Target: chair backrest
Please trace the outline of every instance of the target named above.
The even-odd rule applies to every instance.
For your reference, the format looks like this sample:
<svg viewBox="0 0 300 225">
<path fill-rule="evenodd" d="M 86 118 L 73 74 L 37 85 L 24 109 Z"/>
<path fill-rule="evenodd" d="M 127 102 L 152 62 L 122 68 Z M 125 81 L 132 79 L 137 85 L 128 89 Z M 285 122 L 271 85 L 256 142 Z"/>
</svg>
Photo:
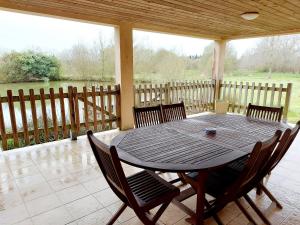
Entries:
<svg viewBox="0 0 300 225">
<path fill-rule="evenodd" d="M 183 102 L 180 102 L 180 103 L 164 105 L 161 105 L 161 109 L 164 123 L 165 122 L 168 122 L 173 121 L 185 119 L 186 117 L 185 107 Z"/>
<path fill-rule="evenodd" d="M 276 148 L 272 156 L 266 169 L 266 173 L 268 173 L 272 171 L 282 159 L 288 150 L 295 139 L 299 131 L 300 127 L 300 121 L 298 121 L 296 125 L 293 129 L 286 129 L 281 138 L 279 143 Z"/>
<path fill-rule="evenodd" d="M 163 120 L 160 106 L 159 105 L 157 106 L 145 107 L 141 108 L 133 107 L 133 110 L 135 125 L 136 128 L 143 127 L 145 127 L 159 124 L 163 122 Z"/>
<path fill-rule="evenodd" d="M 273 153 L 275 148 L 283 131 L 277 130 L 273 137 L 266 141 L 262 142 L 257 142 L 254 147 L 246 164 L 243 170 L 236 181 L 229 187 L 227 191 L 228 195 L 227 200 L 225 196 L 224 201 L 228 201 L 228 197 L 230 200 L 234 199 L 234 196 L 238 195 L 244 190 L 249 189 L 249 185 L 253 184 L 264 170 Z"/>
<path fill-rule="evenodd" d="M 276 121 L 280 122 L 282 117 L 283 109 L 283 107 L 269 107 L 265 106 L 253 105 L 250 103 L 249 104 L 247 110 L 246 116 L 249 117 L 259 119 L 267 120 L 272 121 Z"/>
<path fill-rule="evenodd" d="M 88 139 L 98 164 L 106 180 L 111 188 L 115 193 L 123 202 L 127 202 L 134 203 L 135 199 L 131 191 L 122 167 L 116 150 L 114 146 L 109 147 L 104 143 L 99 140 L 94 136 L 92 130 L 87 132 Z"/>
</svg>

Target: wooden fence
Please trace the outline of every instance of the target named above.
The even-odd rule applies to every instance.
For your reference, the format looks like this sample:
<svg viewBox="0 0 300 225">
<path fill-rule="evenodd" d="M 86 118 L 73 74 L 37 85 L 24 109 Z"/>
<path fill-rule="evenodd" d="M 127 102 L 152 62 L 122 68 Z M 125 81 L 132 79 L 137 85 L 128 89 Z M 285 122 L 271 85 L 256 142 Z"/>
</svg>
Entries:
<svg viewBox="0 0 300 225">
<path fill-rule="evenodd" d="M 205 111 L 213 110 L 214 106 L 215 81 L 195 81 L 193 82 L 175 82 L 162 84 L 138 85 L 134 87 L 135 99 L 135 106 L 139 107 L 143 107 L 156 105 L 161 104 L 169 104 L 184 101 L 186 109 L 187 114 L 193 114 Z"/>
<path fill-rule="evenodd" d="M 195 81 L 193 82 L 176 82 L 161 84 L 139 85 L 134 87 L 135 99 L 135 106 L 139 107 L 143 107 L 162 104 L 178 103 L 176 102 L 184 101 L 187 113 L 188 114 L 192 114 L 201 112 L 214 110 L 214 103 L 216 99 L 228 101 L 229 103 L 229 107 L 228 111 L 236 113 L 245 114 L 248 104 L 250 103 L 267 106 L 284 106 L 283 120 L 287 120 L 287 116 L 289 108 L 292 85 L 290 82 L 287 85 L 279 84 L 258 83 L 240 82 L 241 83 L 221 81 L 217 83 L 214 81 Z"/>
<path fill-rule="evenodd" d="M 105 89 L 102 85 L 98 88 L 92 87 L 90 89 L 83 87 L 82 91 L 78 91 L 76 87 L 68 86 L 68 91 L 64 92 L 63 88 L 59 88 L 59 90 L 56 94 L 53 88 L 49 88 L 49 93 L 45 93 L 45 89 L 40 89 L 39 94 L 34 93 L 33 89 L 29 89 L 29 95 L 25 95 L 22 89 L 18 90 L 18 95 L 14 96 L 11 90 L 7 90 L 7 96 L 0 97 L 0 130 L 2 146 L 3 150 L 55 140 L 67 138 L 71 135 L 75 137 L 89 129 L 96 131 L 111 129 L 119 126 L 120 114 L 120 92 L 118 84 L 112 88 L 109 84 Z"/>
<path fill-rule="evenodd" d="M 241 83 L 233 82 L 220 82 L 219 87 L 218 95 L 218 99 L 228 101 L 229 103 L 229 107 L 228 111 L 238 113 L 245 114 L 248 104 L 251 103 L 258 105 L 277 107 L 284 106 L 283 119 L 286 122 L 289 108 L 291 94 L 292 88 L 292 84 L 288 83 L 287 85 L 279 84 L 272 84 L 264 83 L 266 84 L 251 82 L 253 83 L 245 82 L 239 82 Z"/>
<path fill-rule="evenodd" d="M 56 94 L 52 87 L 47 94 L 44 89 L 40 89 L 38 94 L 32 89 L 29 90 L 29 94 L 25 95 L 22 89 L 18 91 L 18 95 L 13 95 L 11 90 L 7 90 L 7 96 L 0 97 L 0 132 L 3 150 L 45 142 L 72 137 L 85 133 L 89 129 L 96 131 L 111 129 L 119 127 L 120 117 L 120 89 L 118 85 L 112 87 L 109 85 L 105 88 L 102 86 L 97 86 L 85 87 L 80 91 L 75 87 L 70 86 L 66 92 L 61 87 Z M 161 104 L 169 104 L 184 101 L 187 114 L 193 114 L 205 111 L 214 111 L 214 103 L 216 99 L 224 100 L 229 102 L 229 112 L 241 113 L 245 113 L 248 103 L 270 106 L 284 106 L 283 120 L 286 120 L 289 107 L 292 84 L 283 85 L 254 83 L 232 82 L 197 81 L 193 82 L 175 82 L 162 84 L 138 85 L 134 87 L 135 99 L 135 106 L 142 107 Z"/>
</svg>

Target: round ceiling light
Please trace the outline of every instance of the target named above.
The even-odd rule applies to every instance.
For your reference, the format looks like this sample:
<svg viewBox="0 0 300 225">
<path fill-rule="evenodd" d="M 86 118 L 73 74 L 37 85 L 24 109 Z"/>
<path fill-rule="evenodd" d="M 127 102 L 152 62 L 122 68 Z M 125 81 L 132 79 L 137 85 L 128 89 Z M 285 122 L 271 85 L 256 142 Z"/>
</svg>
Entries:
<svg viewBox="0 0 300 225">
<path fill-rule="evenodd" d="M 259 13 L 257 12 L 246 12 L 242 14 L 241 13 L 241 17 L 246 20 L 252 20 L 256 19 L 259 15 Z"/>
</svg>

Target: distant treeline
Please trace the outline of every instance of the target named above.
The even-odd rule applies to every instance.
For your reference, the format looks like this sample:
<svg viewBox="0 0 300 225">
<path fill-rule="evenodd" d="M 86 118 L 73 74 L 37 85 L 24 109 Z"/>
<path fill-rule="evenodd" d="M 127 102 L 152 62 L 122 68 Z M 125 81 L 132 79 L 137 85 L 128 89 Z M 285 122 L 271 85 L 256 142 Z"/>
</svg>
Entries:
<svg viewBox="0 0 300 225">
<path fill-rule="evenodd" d="M 114 61 L 115 57 L 114 45 L 112 41 L 107 44 L 100 35 L 97 41 L 91 46 L 79 43 L 55 55 L 34 51 L 16 52 L 11 52 L 3 54 L 0 58 L 0 82 L 16 82 L 42 80 L 57 80 L 61 79 L 76 80 L 94 80 L 109 81 L 114 79 L 115 69 Z M 153 50 L 141 45 L 134 45 L 134 68 L 135 78 L 141 81 L 158 80 L 176 80 L 189 79 L 189 76 L 196 74 L 199 78 L 206 78 L 210 77 L 211 73 L 213 53 L 213 43 L 204 49 L 203 53 L 190 56 L 180 55 L 173 51 L 163 49 Z M 246 70 L 264 72 L 285 72 L 300 73 L 300 36 L 293 36 L 285 36 L 264 38 L 258 43 L 256 47 L 246 52 L 242 57 L 238 59 L 236 51 L 229 42 L 228 46 L 227 44 L 225 62 L 225 73 L 231 73 L 241 70 Z"/>
</svg>

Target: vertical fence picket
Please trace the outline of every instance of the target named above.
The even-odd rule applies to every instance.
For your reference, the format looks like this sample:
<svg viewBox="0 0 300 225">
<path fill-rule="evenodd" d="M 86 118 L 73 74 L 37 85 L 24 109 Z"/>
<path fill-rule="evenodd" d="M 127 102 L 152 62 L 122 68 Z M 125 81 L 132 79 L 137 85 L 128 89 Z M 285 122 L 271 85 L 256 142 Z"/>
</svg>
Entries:
<svg viewBox="0 0 300 225">
<path fill-rule="evenodd" d="M 260 100 L 261 88 L 261 83 L 258 84 L 257 94 L 256 105 L 259 105 L 260 104 Z"/>
<path fill-rule="evenodd" d="M 89 129 L 89 119 L 88 104 L 87 89 L 86 87 L 83 87 L 83 96 L 84 108 L 84 112 L 85 128 L 88 129 Z"/>
<path fill-rule="evenodd" d="M 268 89 L 268 83 L 265 83 L 264 92 L 263 105 L 266 106 L 267 104 Z"/>
<path fill-rule="evenodd" d="M 271 94 L 270 105 L 272 108 L 274 104 L 275 90 L 275 85 L 273 82 L 271 89 Z"/>
<path fill-rule="evenodd" d="M 74 105 L 75 117 L 76 131 L 78 135 L 80 132 L 81 125 L 80 120 L 79 104 L 78 99 L 77 87 L 74 87 L 73 90 L 73 95 Z"/>
<path fill-rule="evenodd" d="M 48 121 L 47 113 L 46 104 L 44 89 L 42 87 L 40 90 L 40 99 L 42 112 L 42 116 L 44 131 L 44 137 L 46 142 L 50 141 L 49 140 L 49 136 Z"/>
<path fill-rule="evenodd" d="M 73 90 L 74 90 L 72 86 L 69 86 L 68 89 L 68 97 L 69 109 L 70 125 L 71 129 L 71 133 L 72 139 L 76 139 L 77 133 L 78 135 L 77 131 L 75 115 L 75 110 L 74 95 Z"/>
<path fill-rule="evenodd" d="M 7 150 L 8 148 L 7 141 L 6 132 L 4 118 L 3 111 L 2 102 L 2 98 L 0 95 L 0 130 L 1 134 L 2 146 L 3 150 Z"/>
<path fill-rule="evenodd" d="M 26 145 L 29 145 L 30 143 L 28 128 L 27 120 L 26 107 L 25 102 L 24 93 L 22 89 L 19 89 L 18 94 L 19 92 L 20 106 L 22 121 L 22 123 L 24 135 L 24 140 Z"/>
<path fill-rule="evenodd" d="M 120 103 L 120 87 L 119 85 L 115 85 L 115 90 L 117 90 L 118 91 L 116 95 L 115 94 L 116 98 L 116 112 L 117 122 L 117 126 L 120 127 L 121 116 Z"/>
<path fill-rule="evenodd" d="M 13 95 L 11 90 L 7 90 L 8 107 L 9 107 L 10 118 L 12 130 L 13 133 L 14 147 L 18 147 L 19 145 L 18 133 L 17 128 L 15 112 L 14 105 Z"/>
<path fill-rule="evenodd" d="M 242 94 L 243 86 L 243 82 L 240 82 L 239 86 L 239 90 L 238 101 L 237 112 L 240 113 L 241 108 Z"/>
<path fill-rule="evenodd" d="M 96 102 L 96 93 L 95 86 L 92 86 L 92 95 L 93 111 L 93 121 L 94 131 L 97 131 L 97 117 Z"/>
<path fill-rule="evenodd" d="M 248 96 L 249 82 L 246 82 L 245 89 L 244 101 L 243 106 L 243 114 L 247 113 L 246 112 L 247 107 L 248 103 Z"/>
<path fill-rule="evenodd" d="M 49 89 L 50 93 L 50 98 L 51 112 L 52 116 L 53 126 L 54 139 L 57 140 L 58 140 L 58 129 L 57 116 L 56 109 L 55 98 L 54 89 L 52 88 Z"/>
<path fill-rule="evenodd" d="M 281 107 L 282 92 L 283 90 L 283 84 L 280 84 L 278 92 L 277 107 Z"/>
<path fill-rule="evenodd" d="M 68 136 L 68 131 L 66 125 L 66 121 L 65 108 L 64 97 L 64 93 L 63 88 L 59 88 L 59 98 L 60 106 L 61 122 L 61 126 L 63 138 L 67 138 Z"/>
<path fill-rule="evenodd" d="M 107 95 L 108 101 L 108 105 L 109 121 L 109 128 L 112 129 L 112 104 L 111 91 L 111 87 L 112 86 L 108 85 L 108 90 L 107 88 L 108 93 Z"/>
<path fill-rule="evenodd" d="M 34 130 L 34 137 L 35 143 L 39 144 L 40 142 L 39 131 L 38 126 L 38 122 L 36 108 L 36 102 L 35 98 L 34 91 L 35 90 L 31 89 L 29 91 L 30 96 L 30 100 L 31 108 L 32 118 Z"/>
<path fill-rule="evenodd" d="M 104 108 L 104 93 L 103 86 L 100 86 L 100 97 L 101 113 L 101 118 L 102 126 L 102 130 L 105 130 L 106 123 L 105 119 Z"/>
</svg>

